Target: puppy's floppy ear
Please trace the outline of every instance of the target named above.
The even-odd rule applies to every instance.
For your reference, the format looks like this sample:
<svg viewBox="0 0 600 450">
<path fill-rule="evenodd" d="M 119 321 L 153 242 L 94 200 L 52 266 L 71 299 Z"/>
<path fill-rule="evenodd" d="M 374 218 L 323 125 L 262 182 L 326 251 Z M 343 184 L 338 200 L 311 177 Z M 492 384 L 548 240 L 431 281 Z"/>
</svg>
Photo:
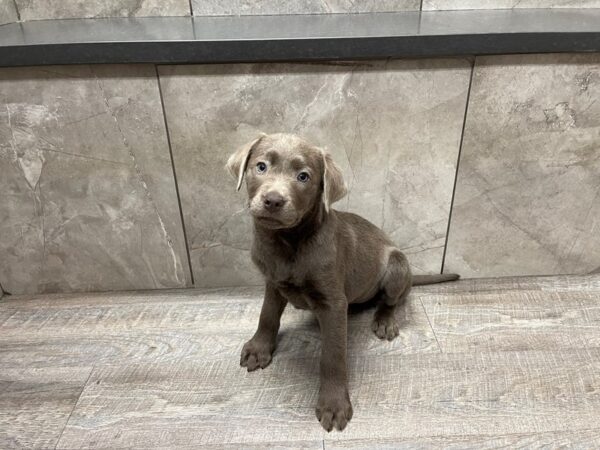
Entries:
<svg viewBox="0 0 600 450">
<path fill-rule="evenodd" d="M 240 190 L 249 159 L 250 159 L 251 153 L 253 149 L 267 134 L 262 133 L 259 137 L 244 145 L 230 156 L 226 164 L 226 168 L 234 179 L 237 179 L 237 185 L 236 190 Z"/>
<path fill-rule="evenodd" d="M 322 198 L 326 211 L 328 212 L 332 204 L 344 197 L 347 193 L 347 188 L 343 178 L 343 175 L 341 170 L 333 160 L 330 154 L 322 150 L 323 164 L 323 193 Z"/>
</svg>

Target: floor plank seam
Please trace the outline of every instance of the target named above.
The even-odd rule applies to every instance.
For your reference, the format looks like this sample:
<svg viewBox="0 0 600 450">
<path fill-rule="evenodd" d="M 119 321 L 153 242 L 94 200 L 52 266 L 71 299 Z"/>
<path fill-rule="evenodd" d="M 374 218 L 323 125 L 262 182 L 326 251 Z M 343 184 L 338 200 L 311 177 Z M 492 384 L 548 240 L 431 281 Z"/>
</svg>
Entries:
<svg viewBox="0 0 600 450">
<path fill-rule="evenodd" d="M 55 445 L 53 450 L 57 450 L 61 439 L 70 421 L 73 414 L 79 403 L 83 393 L 88 384 L 91 377 L 95 370 L 95 366 L 92 366 L 86 380 L 83 384 L 82 388 L 66 421 L 65 424 L 58 437 Z"/>
<path fill-rule="evenodd" d="M 440 353 L 444 353 L 442 346 L 441 346 L 436 333 L 430 319 L 421 297 L 417 295 L 417 299 L 418 298 L 424 313 L 434 337 Z"/>
</svg>

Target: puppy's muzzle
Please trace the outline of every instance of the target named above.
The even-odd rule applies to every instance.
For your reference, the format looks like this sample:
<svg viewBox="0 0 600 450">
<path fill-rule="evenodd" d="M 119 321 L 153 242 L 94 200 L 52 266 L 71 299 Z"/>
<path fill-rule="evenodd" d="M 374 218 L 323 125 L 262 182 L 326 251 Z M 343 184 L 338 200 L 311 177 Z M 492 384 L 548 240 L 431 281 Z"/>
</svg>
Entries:
<svg viewBox="0 0 600 450">
<path fill-rule="evenodd" d="M 286 203 L 286 199 L 283 196 L 276 192 L 271 191 L 267 193 L 262 197 L 263 205 L 264 209 L 271 213 L 276 213 L 280 211 Z"/>
</svg>

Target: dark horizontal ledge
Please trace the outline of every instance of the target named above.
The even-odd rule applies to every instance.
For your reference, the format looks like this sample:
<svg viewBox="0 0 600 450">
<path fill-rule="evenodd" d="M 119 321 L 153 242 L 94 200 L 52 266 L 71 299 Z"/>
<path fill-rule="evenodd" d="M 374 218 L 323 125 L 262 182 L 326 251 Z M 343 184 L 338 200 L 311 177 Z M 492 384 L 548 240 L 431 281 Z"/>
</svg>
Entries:
<svg viewBox="0 0 600 450">
<path fill-rule="evenodd" d="M 0 25 L 0 66 L 105 63 L 204 63 L 332 60 L 405 57 L 564 52 L 600 52 L 600 9 L 522 9 L 514 10 L 447 11 L 283 16 L 187 17 L 48 20 Z"/>
</svg>

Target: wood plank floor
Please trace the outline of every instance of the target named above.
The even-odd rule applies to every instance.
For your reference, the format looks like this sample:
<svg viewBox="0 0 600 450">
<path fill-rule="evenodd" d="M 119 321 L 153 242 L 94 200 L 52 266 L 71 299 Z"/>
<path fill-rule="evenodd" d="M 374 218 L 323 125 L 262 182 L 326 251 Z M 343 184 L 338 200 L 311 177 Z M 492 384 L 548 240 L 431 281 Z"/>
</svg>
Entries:
<svg viewBox="0 0 600 450">
<path fill-rule="evenodd" d="M 278 349 L 270 368 L 249 374 L 239 367 L 239 351 L 255 329 L 261 302 L 261 289 L 188 290 L 41 296 L 6 296 L 0 299 L 0 448 L 207 448 L 280 449 L 511 448 L 596 448 L 600 446 L 600 275 L 473 280 L 415 288 L 404 311 L 400 312 L 401 334 L 394 342 L 381 342 L 370 332 L 371 309 L 351 313 L 349 323 L 349 376 L 355 415 L 345 432 L 324 433 L 314 415 L 318 386 L 319 329 L 310 313 L 289 308 L 284 314 Z"/>
</svg>

